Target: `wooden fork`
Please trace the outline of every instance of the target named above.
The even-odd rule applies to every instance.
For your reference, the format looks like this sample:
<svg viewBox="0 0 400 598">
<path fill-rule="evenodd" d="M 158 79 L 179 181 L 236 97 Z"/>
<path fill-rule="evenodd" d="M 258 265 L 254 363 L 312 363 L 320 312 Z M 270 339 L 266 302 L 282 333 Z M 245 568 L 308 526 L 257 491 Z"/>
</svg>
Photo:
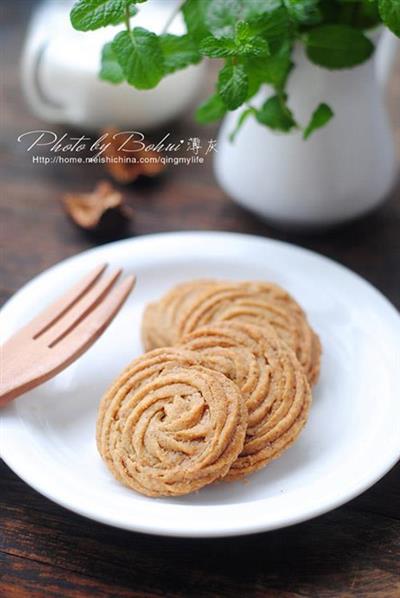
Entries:
<svg viewBox="0 0 400 598">
<path fill-rule="evenodd" d="M 4 405 L 11 400 L 51 378 L 64 369 L 86 351 L 98 338 L 103 333 L 126 300 L 135 283 L 135 276 L 129 275 L 118 286 L 114 286 L 122 271 L 118 270 L 107 276 L 102 276 L 107 266 L 106 264 L 98 267 L 37 316 L 29 323 L 15 334 L 0 347 L 0 405 Z"/>
</svg>

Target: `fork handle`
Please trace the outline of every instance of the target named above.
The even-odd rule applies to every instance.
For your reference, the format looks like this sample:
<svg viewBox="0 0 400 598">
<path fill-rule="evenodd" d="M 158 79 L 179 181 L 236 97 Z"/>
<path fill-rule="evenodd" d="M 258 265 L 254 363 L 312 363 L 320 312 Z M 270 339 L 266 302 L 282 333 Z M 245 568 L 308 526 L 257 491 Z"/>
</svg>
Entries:
<svg viewBox="0 0 400 598">
<path fill-rule="evenodd" d="M 21 345 L 18 341 L 18 335 L 14 335 L 10 340 L 0 347 L 0 407 L 5 405 L 14 399 L 37 386 L 47 379 L 46 373 L 35 367 L 35 375 L 32 374 L 32 366 L 34 362 L 34 357 L 31 353 L 21 354 Z"/>
<path fill-rule="evenodd" d="M 9 358 L 9 353 L 5 351 L 5 347 L 1 347 L 0 380 L 0 406 L 4 406 L 9 402 L 19 396 L 24 392 L 29 389 L 29 381 L 23 380 L 23 372 L 17 370 L 15 366 L 14 360 Z"/>
</svg>

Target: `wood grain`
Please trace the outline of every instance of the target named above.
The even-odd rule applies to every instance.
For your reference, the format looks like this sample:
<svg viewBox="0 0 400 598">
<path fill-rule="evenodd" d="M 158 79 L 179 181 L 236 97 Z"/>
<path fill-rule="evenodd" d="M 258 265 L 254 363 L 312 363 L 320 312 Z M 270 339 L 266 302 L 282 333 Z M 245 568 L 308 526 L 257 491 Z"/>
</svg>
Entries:
<svg viewBox="0 0 400 598">
<path fill-rule="evenodd" d="M 172 597 L 252 596 L 283 597 L 397 597 L 400 593 L 400 514 L 399 465 L 370 490 L 344 507 L 307 523 L 267 534 L 224 540 L 184 540 L 160 538 L 125 532 L 95 523 L 65 510 L 41 496 L 18 479 L 5 464 L 0 463 L 0 595 L 7 597 L 165 596 Z M 5 250 L 0 265 L 0 301 L 4 301 L 33 276 L 60 260 L 93 246 L 94 242 L 75 228 L 65 216 L 60 204 L 60 196 L 66 192 L 91 190 L 101 178 L 109 178 L 101 166 L 88 167 L 32 164 L 31 158 L 15 139 L 22 132 L 43 127 L 43 123 L 30 114 L 21 96 L 18 68 L 21 40 L 34 1 L 3 2 L 1 7 L 2 49 L 6 59 L 2 68 L 1 102 L 3 131 L 0 143 L 0 177 L 2 188 L 0 203 L 1 236 Z M 203 165 L 172 167 L 159 179 L 122 188 L 135 215 L 127 235 L 136 235 L 162 231 L 215 229 L 251 233 L 292 242 L 327 255 L 356 271 L 376 286 L 399 308 L 400 300 L 400 183 L 381 210 L 350 225 L 311 236 L 273 230 L 231 202 L 217 186 L 213 177 L 212 158 L 210 154 Z M 400 56 L 388 96 L 400 154 Z M 214 127 L 201 128 L 194 124 L 189 113 L 183 121 L 170 127 L 176 135 L 200 137 L 203 143 L 217 135 Z"/>
</svg>

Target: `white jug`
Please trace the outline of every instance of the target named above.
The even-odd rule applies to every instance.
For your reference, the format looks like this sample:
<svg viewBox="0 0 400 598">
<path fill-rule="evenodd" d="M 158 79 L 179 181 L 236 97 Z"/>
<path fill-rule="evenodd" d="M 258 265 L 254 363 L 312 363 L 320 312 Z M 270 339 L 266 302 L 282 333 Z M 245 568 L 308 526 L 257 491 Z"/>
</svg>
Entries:
<svg viewBox="0 0 400 598">
<path fill-rule="evenodd" d="M 299 122 L 305 124 L 319 103 L 325 102 L 331 106 L 335 115 L 325 128 L 318 130 L 305 142 L 300 131 L 288 134 L 276 133 L 259 124 L 250 116 L 232 143 L 228 137 L 235 127 L 241 109 L 231 113 L 225 118 L 219 134 L 218 151 L 215 157 L 215 171 L 218 182 L 235 201 L 273 224 L 279 226 L 311 229 L 337 224 L 362 215 L 377 206 L 387 197 L 396 177 L 396 161 L 394 143 L 384 102 L 384 87 L 395 52 L 397 41 L 388 31 L 381 36 L 375 55 L 365 63 L 352 69 L 331 71 L 315 66 L 308 61 L 301 47 L 296 48 L 294 60 L 296 67 L 290 76 L 288 84 L 289 104 Z M 260 105 L 272 92 L 263 92 L 253 103 Z"/>
<path fill-rule="evenodd" d="M 127 84 L 113 85 L 99 79 L 101 50 L 105 43 L 111 41 L 117 31 L 121 30 L 124 26 L 102 28 L 96 31 L 84 32 L 75 31 L 70 23 L 69 14 L 74 0 L 47 0 L 39 6 L 34 15 L 27 34 L 22 57 L 22 84 L 28 103 L 35 114 L 47 122 L 70 124 L 86 130 L 97 130 L 111 125 L 121 128 L 133 128 L 137 130 L 147 130 L 161 125 L 178 116 L 198 94 L 204 79 L 204 64 L 192 66 L 165 77 L 155 89 L 143 91 L 135 89 Z M 138 13 L 132 20 L 132 25 L 145 27 L 159 34 L 180 0 L 153 0 L 148 3 L 140 4 Z M 177 15 L 168 29 L 168 33 L 181 34 L 186 30 L 181 15 Z"/>
</svg>

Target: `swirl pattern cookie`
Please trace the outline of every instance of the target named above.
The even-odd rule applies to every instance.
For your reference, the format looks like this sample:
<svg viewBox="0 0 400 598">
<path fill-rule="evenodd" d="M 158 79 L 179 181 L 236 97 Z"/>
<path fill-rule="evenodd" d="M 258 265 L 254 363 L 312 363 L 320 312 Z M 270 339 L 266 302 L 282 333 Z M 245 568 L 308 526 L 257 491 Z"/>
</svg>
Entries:
<svg viewBox="0 0 400 598">
<path fill-rule="evenodd" d="M 254 282 L 225 283 L 208 280 L 204 281 L 200 280 L 176 286 L 157 303 L 150 304 L 145 313 L 142 330 L 145 348 L 150 349 L 156 346 L 174 344 L 183 336 L 202 326 L 219 321 L 246 321 L 263 327 L 271 325 L 282 340 L 292 348 L 305 371 L 310 384 L 314 384 L 318 379 L 320 364 L 321 347 L 318 337 L 309 325 L 305 313 L 294 299 L 282 288 L 272 283 Z"/>
<path fill-rule="evenodd" d="M 245 294 L 232 292 L 230 289 L 223 291 L 208 303 L 201 318 L 206 319 L 225 321 L 246 321 L 262 327 L 271 325 L 280 337 L 295 353 L 304 370 L 311 385 L 315 384 L 318 380 L 320 368 L 321 347 L 319 339 L 309 324 L 305 313 L 290 295 L 276 285 L 265 283 L 244 283 Z M 192 322 L 197 315 L 193 313 L 184 328 L 195 329 L 197 325 Z"/>
<path fill-rule="evenodd" d="M 208 327 L 200 328 L 182 339 L 182 347 L 196 353 L 204 366 L 221 371 L 238 385 L 246 401 L 248 412 L 248 424 L 244 448 L 226 476 L 226 481 L 239 479 L 265 466 L 268 462 L 277 457 L 295 442 L 306 421 L 311 403 L 311 392 L 305 375 L 294 354 L 282 342 L 271 328 L 261 329 L 260 327 L 238 322 L 233 324 L 216 323 Z"/>
<path fill-rule="evenodd" d="M 185 317 L 186 309 L 191 300 L 210 286 L 218 284 L 214 281 L 202 279 L 192 281 L 183 283 L 177 285 L 164 295 L 159 301 L 153 302 L 147 305 L 144 312 L 142 322 L 142 339 L 144 347 L 146 351 L 175 344 L 179 339 L 180 320 Z"/>
<path fill-rule="evenodd" d="M 99 451 L 114 476 L 124 484 L 148 496 L 182 495 L 196 490 L 218 479 L 224 477 L 243 448 L 247 424 L 247 410 L 245 401 L 236 384 L 221 373 L 199 366 L 197 356 L 190 352 L 172 348 L 157 350 L 146 354 L 133 361 L 115 382 L 103 399 L 100 408 L 97 426 L 97 442 Z"/>
</svg>

